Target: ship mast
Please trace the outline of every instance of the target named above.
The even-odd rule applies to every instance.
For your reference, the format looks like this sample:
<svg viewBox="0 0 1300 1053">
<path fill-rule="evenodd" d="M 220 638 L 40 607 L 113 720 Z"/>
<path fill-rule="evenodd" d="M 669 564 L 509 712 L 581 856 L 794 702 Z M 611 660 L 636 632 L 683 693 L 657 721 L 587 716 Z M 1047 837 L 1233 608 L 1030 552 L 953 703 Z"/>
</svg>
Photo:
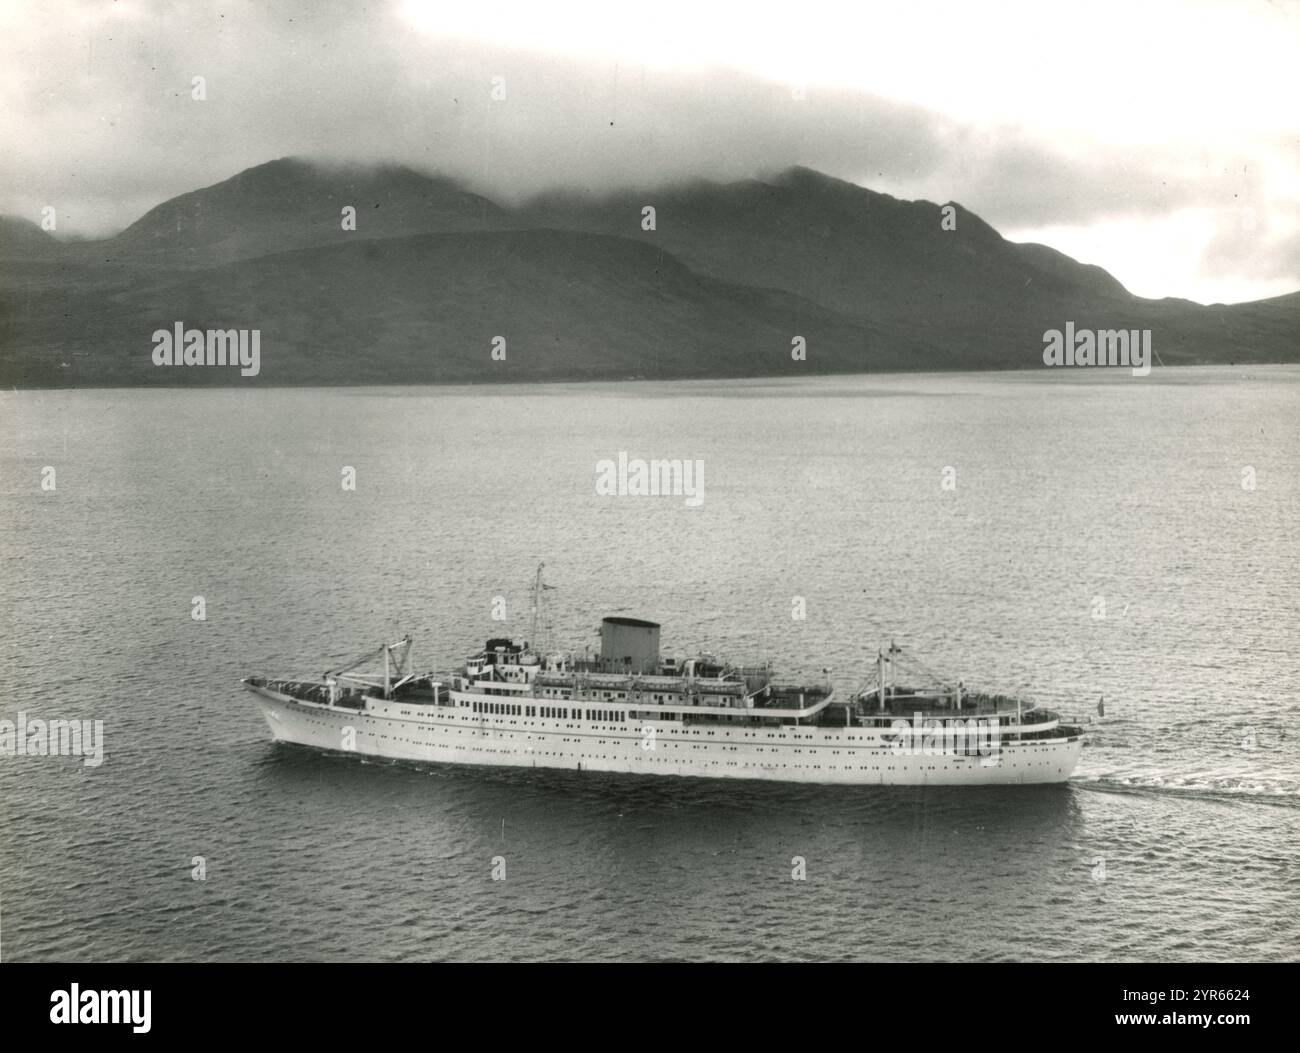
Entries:
<svg viewBox="0 0 1300 1053">
<path fill-rule="evenodd" d="M 539 655 L 543 655 L 549 646 L 549 632 L 550 626 L 544 615 L 545 592 L 555 588 L 544 583 L 543 578 L 544 563 L 539 563 L 530 591 L 531 595 L 531 613 L 530 644 Z M 546 632 L 548 639 L 544 643 L 539 636 L 539 632 Z"/>
<path fill-rule="evenodd" d="M 883 649 L 878 650 L 877 664 L 878 666 L 878 681 L 879 711 L 884 714 L 885 708 L 886 687 L 885 674 L 885 661 Z"/>
</svg>

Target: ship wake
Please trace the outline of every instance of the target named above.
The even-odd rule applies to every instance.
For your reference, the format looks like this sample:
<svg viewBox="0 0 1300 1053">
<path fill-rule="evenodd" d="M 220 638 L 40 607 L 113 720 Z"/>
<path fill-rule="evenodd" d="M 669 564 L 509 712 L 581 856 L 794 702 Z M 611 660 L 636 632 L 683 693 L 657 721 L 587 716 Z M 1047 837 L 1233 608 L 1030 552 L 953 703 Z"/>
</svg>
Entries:
<svg viewBox="0 0 1300 1053">
<path fill-rule="evenodd" d="M 1247 799 L 1292 806 L 1300 806 L 1300 776 L 1289 773 L 1262 771 L 1241 766 L 1226 766 L 1185 771 L 1178 771 L 1156 765 L 1105 766 L 1094 764 L 1082 764 L 1069 781 L 1075 788 L 1114 793 L 1163 794 L 1196 797 L 1220 797 L 1228 799 Z"/>
</svg>

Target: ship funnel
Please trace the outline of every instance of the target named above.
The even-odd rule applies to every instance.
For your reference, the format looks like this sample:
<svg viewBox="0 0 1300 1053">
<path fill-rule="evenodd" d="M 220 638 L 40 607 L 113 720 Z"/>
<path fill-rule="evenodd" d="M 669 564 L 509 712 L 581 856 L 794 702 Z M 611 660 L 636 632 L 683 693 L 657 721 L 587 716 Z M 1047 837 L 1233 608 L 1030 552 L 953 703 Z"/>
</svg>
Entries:
<svg viewBox="0 0 1300 1053">
<path fill-rule="evenodd" d="M 603 619 L 600 627 L 602 665 L 609 670 L 637 673 L 653 673 L 659 666 L 660 627 L 658 623 L 633 618 L 612 616 Z"/>
</svg>

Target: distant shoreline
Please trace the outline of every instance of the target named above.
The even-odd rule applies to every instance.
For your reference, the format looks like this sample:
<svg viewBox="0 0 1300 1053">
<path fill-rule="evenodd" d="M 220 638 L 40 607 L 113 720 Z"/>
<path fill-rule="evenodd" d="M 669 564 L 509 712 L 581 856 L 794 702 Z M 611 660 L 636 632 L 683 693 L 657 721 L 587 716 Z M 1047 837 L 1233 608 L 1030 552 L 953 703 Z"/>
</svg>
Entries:
<svg viewBox="0 0 1300 1053">
<path fill-rule="evenodd" d="M 219 391 L 366 390 L 430 388 L 468 389 L 497 392 L 507 389 L 534 389 L 540 387 L 565 387 L 584 388 L 632 385 L 671 384 L 717 385 L 721 382 L 751 386 L 773 386 L 791 381 L 806 382 L 869 378 L 938 378 L 975 376 L 1041 378 L 1063 383 L 1111 382 L 1152 383 L 1167 369 L 1189 374 L 1202 370 L 1229 372 L 1279 368 L 1300 373 L 1300 363 L 1285 361 L 1237 363 L 1174 363 L 1154 368 L 1148 377 L 1133 377 L 1125 367 L 1040 368 L 1035 369 L 999 368 L 956 370 L 925 369 L 843 373 L 774 374 L 709 376 L 512 380 L 490 381 L 398 381 L 355 383 L 256 383 L 192 384 L 42 385 L 27 387 L 8 386 L 0 390 L 4 395 L 31 392 L 84 391 Z"/>
</svg>

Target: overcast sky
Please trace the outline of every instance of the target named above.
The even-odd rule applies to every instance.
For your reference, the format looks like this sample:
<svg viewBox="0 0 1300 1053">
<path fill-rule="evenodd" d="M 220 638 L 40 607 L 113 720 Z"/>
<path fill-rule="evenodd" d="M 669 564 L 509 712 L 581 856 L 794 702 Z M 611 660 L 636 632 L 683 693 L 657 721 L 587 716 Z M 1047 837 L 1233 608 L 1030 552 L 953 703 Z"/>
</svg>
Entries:
<svg viewBox="0 0 1300 1053">
<path fill-rule="evenodd" d="M 655 1 L 651 4 L 528 2 L 175 3 L 0 0 L 0 210 L 38 219 L 45 204 L 58 208 L 59 234 L 98 235 L 118 230 L 161 201 L 276 157 L 294 155 L 396 160 L 462 177 L 490 196 L 513 200 L 557 185 L 600 189 L 693 176 L 740 178 L 801 164 L 901 197 L 960 202 L 1014 240 L 1041 240 L 1085 262 L 1100 264 L 1138 294 L 1233 302 L 1300 290 L 1300 6 L 1279 0 L 941 3 Z M 195 76 L 206 78 L 206 101 L 190 97 Z"/>
</svg>

